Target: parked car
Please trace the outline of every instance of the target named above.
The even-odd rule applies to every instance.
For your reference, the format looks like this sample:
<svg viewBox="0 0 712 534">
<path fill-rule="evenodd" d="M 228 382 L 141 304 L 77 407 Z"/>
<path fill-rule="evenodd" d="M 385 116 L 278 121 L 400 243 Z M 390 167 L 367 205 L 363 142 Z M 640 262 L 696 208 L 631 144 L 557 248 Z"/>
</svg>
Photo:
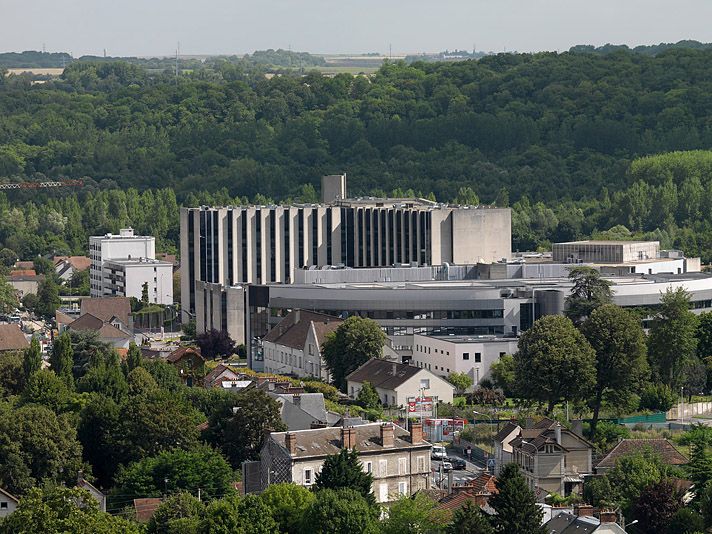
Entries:
<svg viewBox="0 0 712 534">
<path fill-rule="evenodd" d="M 443 460 L 447 457 L 447 453 L 445 447 L 443 446 L 434 445 L 432 448 L 431 455 L 431 459 L 434 460 Z"/>
<path fill-rule="evenodd" d="M 458 470 L 462 470 L 466 469 L 466 463 L 463 459 L 455 457 L 448 457 L 444 460 L 451 464 L 453 469 Z"/>
</svg>

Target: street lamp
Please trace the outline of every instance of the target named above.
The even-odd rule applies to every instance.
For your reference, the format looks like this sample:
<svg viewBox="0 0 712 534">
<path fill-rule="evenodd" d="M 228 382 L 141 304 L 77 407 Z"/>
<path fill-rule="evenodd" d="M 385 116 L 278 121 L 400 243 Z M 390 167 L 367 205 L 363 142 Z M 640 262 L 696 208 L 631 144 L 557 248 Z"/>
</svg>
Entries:
<svg viewBox="0 0 712 534">
<path fill-rule="evenodd" d="M 534 456 L 532 456 L 532 473 L 534 481 L 535 491 L 538 487 L 538 477 L 536 473 L 536 455 L 538 451 L 537 447 L 532 443 L 523 439 L 520 443 L 528 445 L 534 448 L 535 452 Z"/>
</svg>

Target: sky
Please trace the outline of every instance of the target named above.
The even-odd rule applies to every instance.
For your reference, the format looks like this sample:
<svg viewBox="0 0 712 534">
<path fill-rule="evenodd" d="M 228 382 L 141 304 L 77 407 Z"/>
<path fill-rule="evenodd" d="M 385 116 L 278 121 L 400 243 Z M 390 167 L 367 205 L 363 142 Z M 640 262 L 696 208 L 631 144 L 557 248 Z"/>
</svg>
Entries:
<svg viewBox="0 0 712 534">
<path fill-rule="evenodd" d="M 325 54 L 388 53 L 390 45 L 393 55 L 459 49 L 493 51 L 515 51 L 566 50 L 575 44 L 653 44 L 690 39 L 712 43 L 712 0 L 320 0 L 0 0 L 0 51 L 42 50 L 71 52 L 75 57 L 86 54 L 121 56 L 173 55 L 179 41 L 181 54 L 241 54 L 269 48 L 281 48 Z"/>
</svg>

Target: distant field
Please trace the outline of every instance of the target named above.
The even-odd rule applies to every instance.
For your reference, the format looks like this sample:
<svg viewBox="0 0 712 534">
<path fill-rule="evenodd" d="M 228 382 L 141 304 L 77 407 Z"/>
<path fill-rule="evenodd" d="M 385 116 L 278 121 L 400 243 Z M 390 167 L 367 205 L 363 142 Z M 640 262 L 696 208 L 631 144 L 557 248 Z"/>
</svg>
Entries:
<svg viewBox="0 0 712 534">
<path fill-rule="evenodd" d="M 363 73 L 366 74 L 373 74 L 378 70 L 379 66 L 352 66 L 330 65 L 320 66 L 310 67 L 310 69 L 317 70 L 326 74 L 336 74 L 340 73 L 357 74 Z"/>
<path fill-rule="evenodd" d="M 16 74 L 29 73 L 37 75 L 41 75 L 60 76 L 64 69 L 62 68 L 9 68 L 6 74 Z"/>
</svg>

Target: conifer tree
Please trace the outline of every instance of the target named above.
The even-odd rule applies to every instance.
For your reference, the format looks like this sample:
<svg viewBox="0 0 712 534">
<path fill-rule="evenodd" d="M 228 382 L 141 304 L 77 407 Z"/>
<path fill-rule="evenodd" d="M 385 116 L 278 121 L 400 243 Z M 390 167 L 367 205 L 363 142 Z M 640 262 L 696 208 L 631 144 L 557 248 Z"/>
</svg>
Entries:
<svg viewBox="0 0 712 534">
<path fill-rule="evenodd" d="M 37 338 L 33 337 L 29 348 L 24 350 L 23 371 L 25 382 L 36 372 L 40 370 L 42 365 L 42 358 L 41 349 Z"/>
<path fill-rule="evenodd" d="M 55 374 L 64 380 L 68 387 L 73 387 L 74 383 L 73 374 L 74 353 L 72 347 L 71 338 L 68 332 L 64 332 L 58 337 L 54 343 L 50 361 L 51 367 Z"/>
<path fill-rule="evenodd" d="M 528 488 L 518 465 L 511 463 L 504 466 L 496 484 L 498 493 L 490 498 L 489 504 L 497 513 L 492 520 L 495 531 L 501 534 L 545 534 L 546 530 L 541 524 L 543 513 L 542 509 L 537 505 L 533 491 Z"/>
<path fill-rule="evenodd" d="M 327 456 L 323 464 L 321 472 L 316 476 L 315 483 L 315 489 L 352 489 L 359 492 L 370 504 L 375 504 L 375 498 L 372 492 L 372 488 L 373 478 L 371 474 L 365 472 L 358 459 L 358 453 L 354 450 L 349 450 L 344 448 L 337 454 Z"/>
<path fill-rule="evenodd" d="M 487 516 L 483 513 L 479 507 L 468 501 L 453 514 L 452 522 L 448 526 L 446 530 L 446 534 L 494 534 L 493 528 Z"/>
<path fill-rule="evenodd" d="M 126 366 L 129 373 L 141 365 L 142 355 L 139 347 L 133 342 L 131 342 L 129 348 L 126 360 Z"/>
</svg>

